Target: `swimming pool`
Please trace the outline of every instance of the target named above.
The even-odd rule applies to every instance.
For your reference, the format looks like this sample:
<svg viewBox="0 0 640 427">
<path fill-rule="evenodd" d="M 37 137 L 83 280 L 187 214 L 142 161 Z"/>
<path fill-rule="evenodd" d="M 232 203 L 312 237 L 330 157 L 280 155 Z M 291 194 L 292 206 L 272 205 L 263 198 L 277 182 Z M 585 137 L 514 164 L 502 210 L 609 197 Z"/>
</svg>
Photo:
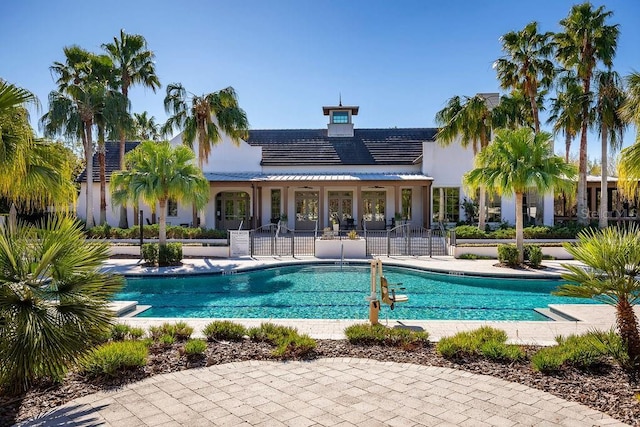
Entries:
<svg viewBox="0 0 640 427">
<path fill-rule="evenodd" d="M 128 278 L 126 287 L 116 296 L 115 300 L 135 300 L 141 305 L 151 305 L 150 309 L 143 312 L 137 317 L 234 318 L 303 318 L 326 319 L 367 319 L 370 276 L 370 266 L 297 265 L 224 275 Z M 549 294 L 562 282 L 553 280 L 521 280 L 449 275 L 398 267 L 384 266 L 384 273 L 390 284 L 403 283 L 403 293 L 409 296 L 408 303 L 398 304 L 393 312 L 383 303 L 380 318 L 424 320 L 430 319 L 499 320 L 549 320 L 544 316 L 535 312 L 533 308 L 546 308 L 548 304 L 585 303 L 582 299 L 559 297 Z"/>
</svg>

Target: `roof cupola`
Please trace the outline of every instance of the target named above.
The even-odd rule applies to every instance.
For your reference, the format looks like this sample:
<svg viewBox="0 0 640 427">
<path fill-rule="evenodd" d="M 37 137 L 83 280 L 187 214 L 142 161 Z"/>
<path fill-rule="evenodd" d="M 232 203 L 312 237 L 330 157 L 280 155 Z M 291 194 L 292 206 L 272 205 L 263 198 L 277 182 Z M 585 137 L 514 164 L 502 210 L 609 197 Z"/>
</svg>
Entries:
<svg viewBox="0 0 640 427">
<path fill-rule="evenodd" d="M 358 115 L 359 107 L 357 106 L 343 106 L 340 98 L 339 106 L 323 106 L 323 114 L 330 117 L 328 125 L 328 137 L 354 137 L 354 127 L 352 121 L 352 116 Z"/>
</svg>

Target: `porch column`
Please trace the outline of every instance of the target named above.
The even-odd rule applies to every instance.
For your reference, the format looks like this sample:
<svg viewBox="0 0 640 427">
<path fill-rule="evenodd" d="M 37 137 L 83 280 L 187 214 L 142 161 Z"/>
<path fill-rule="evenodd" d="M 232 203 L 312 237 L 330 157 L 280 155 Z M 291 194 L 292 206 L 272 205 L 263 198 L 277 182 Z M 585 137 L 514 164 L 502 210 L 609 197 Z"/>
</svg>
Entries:
<svg viewBox="0 0 640 427">
<path fill-rule="evenodd" d="M 324 223 L 325 215 L 324 190 L 325 186 L 321 185 L 319 186 L 318 211 L 318 229 L 321 230 L 325 227 L 325 221 Z"/>
<path fill-rule="evenodd" d="M 288 216 L 286 217 L 288 218 L 290 213 L 289 209 L 288 198 L 289 188 L 288 186 L 284 186 L 282 192 L 282 196 L 283 212 Z M 292 218 L 294 218 L 294 222 L 293 223 L 295 228 L 295 212 L 293 212 Z M 286 222 L 287 227 L 289 227 L 289 220 L 287 218 L 287 224 Z"/>
<path fill-rule="evenodd" d="M 353 211 L 353 217 L 355 222 L 356 228 L 363 228 L 362 220 L 363 212 L 362 189 L 361 185 L 356 185 L 356 191 L 355 195 L 356 205 Z"/>
<path fill-rule="evenodd" d="M 430 189 L 432 188 L 430 184 L 421 187 L 422 191 L 422 200 L 423 222 L 423 227 L 429 229 L 431 225 L 431 193 Z"/>
<path fill-rule="evenodd" d="M 592 212 L 597 210 L 596 190 L 596 188 L 595 186 L 590 188 L 591 204 L 590 202 L 589 210 L 592 211 Z"/>
<path fill-rule="evenodd" d="M 394 184 L 395 198 L 395 209 L 393 213 L 392 211 L 392 217 L 394 217 L 396 212 L 397 213 L 402 213 L 402 205 L 401 200 L 402 198 L 400 186 L 396 184 L 395 186 Z"/>
</svg>

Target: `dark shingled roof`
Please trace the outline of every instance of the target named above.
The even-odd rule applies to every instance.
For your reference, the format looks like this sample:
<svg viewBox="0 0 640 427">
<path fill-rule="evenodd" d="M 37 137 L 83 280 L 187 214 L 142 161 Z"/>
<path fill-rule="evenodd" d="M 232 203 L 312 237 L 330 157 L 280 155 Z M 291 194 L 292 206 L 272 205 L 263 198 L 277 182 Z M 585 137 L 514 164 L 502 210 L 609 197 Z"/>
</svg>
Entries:
<svg viewBox="0 0 640 427">
<path fill-rule="evenodd" d="M 327 129 L 251 130 L 247 141 L 251 146 L 262 146 L 262 165 L 269 166 L 328 165 L 411 165 L 421 161 L 423 141 L 434 141 L 437 128 L 391 128 L 389 129 L 354 129 L 354 137 L 327 137 Z M 119 169 L 119 141 L 109 141 L 105 143 L 106 155 L 106 175 L 108 181 L 112 172 Z M 99 173 L 98 156 L 96 152 L 93 161 L 94 182 L 99 182 Z M 130 141 L 125 143 L 127 152 L 136 147 L 140 142 Z M 77 179 L 83 183 L 86 179 L 86 170 Z"/>
<path fill-rule="evenodd" d="M 119 170 L 119 141 L 105 141 L 105 166 L 107 183 L 110 179 L 111 173 L 116 170 Z M 99 182 L 99 164 L 98 153 L 95 153 L 93 157 L 93 172 L 94 182 Z M 139 141 L 125 141 L 125 152 L 129 152 L 139 145 Z M 86 182 L 86 168 L 79 176 L 77 179 L 78 182 Z"/>
<path fill-rule="evenodd" d="M 279 130 L 251 130 L 247 143 L 262 147 L 262 165 L 270 166 L 275 165 L 409 165 L 418 162 L 422 152 L 422 142 L 434 140 L 437 128 L 393 128 L 389 129 L 354 129 L 354 137 L 327 137 L 327 129 Z"/>
</svg>

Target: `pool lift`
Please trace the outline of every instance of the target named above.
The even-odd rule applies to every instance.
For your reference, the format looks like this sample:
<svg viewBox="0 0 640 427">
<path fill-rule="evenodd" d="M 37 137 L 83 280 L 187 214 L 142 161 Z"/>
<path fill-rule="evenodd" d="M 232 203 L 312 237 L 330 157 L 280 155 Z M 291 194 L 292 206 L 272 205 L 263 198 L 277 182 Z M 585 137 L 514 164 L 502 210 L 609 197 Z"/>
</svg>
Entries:
<svg viewBox="0 0 640 427">
<path fill-rule="evenodd" d="M 403 294 L 396 294 L 396 289 L 404 290 L 405 288 L 399 287 L 402 283 L 395 284 L 393 288 L 390 286 L 382 271 L 382 260 L 378 259 L 371 260 L 370 296 L 365 299 L 369 302 L 369 319 L 371 324 L 375 325 L 379 323 L 378 321 L 381 302 L 390 306 L 392 311 L 395 307 L 396 303 L 408 302 L 408 296 Z M 378 298 L 378 287 L 380 290 L 380 301 Z"/>
</svg>

